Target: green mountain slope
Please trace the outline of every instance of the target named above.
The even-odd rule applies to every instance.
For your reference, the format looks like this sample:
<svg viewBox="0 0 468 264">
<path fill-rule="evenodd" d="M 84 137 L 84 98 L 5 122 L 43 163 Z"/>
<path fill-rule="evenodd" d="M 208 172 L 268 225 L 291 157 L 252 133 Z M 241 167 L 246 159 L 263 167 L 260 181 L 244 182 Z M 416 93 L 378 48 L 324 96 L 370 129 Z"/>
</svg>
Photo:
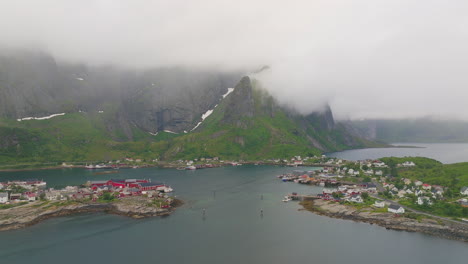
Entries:
<svg viewBox="0 0 468 264">
<path fill-rule="evenodd" d="M 108 106 L 103 113 L 70 113 L 47 120 L 31 120 L 19 122 L 15 120 L 0 120 L 0 163 L 9 163 L 27 161 L 43 162 L 52 161 L 85 161 L 119 159 L 127 157 L 170 160 L 217 156 L 226 159 L 245 159 L 284 158 L 296 155 L 316 155 L 323 152 L 371 146 L 375 143 L 350 135 L 342 125 L 336 125 L 330 109 L 325 109 L 323 113 L 315 113 L 305 116 L 281 106 L 256 82 L 244 77 L 238 84 L 233 92 L 223 100 L 194 132 L 174 134 L 161 131 L 155 136 L 134 125 L 126 126 L 119 126 L 119 116 L 115 114 L 117 107 Z"/>
<path fill-rule="evenodd" d="M 333 151 L 361 147 L 371 146 L 375 143 L 352 136 L 340 125 L 335 125 L 331 112 L 328 108 L 324 113 L 316 113 L 306 116 L 296 113 L 281 106 L 265 91 L 255 81 L 251 82 L 248 77 L 244 77 L 235 88 L 234 92 L 226 98 L 204 122 L 197 132 L 170 140 L 169 147 L 164 153 L 165 159 L 208 157 L 219 156 L 225 158 L 258 159 L 265 158 L 277 158 L 290 157 L 294 155 L 314 155 L 327 151 Z"/>
</svg>

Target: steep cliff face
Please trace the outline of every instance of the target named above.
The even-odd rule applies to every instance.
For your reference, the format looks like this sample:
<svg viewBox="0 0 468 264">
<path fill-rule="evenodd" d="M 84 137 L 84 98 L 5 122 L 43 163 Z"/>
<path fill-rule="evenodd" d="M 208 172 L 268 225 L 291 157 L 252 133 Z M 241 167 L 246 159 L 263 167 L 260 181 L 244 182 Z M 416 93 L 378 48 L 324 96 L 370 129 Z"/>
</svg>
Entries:
<svg viewBox="0 0 468 264">
<path fill-rule="evenodd" d="M 235 86 L 235 90 L 225 99 L 203 123 L 196 132 L 174 139 L 163 157 L 167 159 L 182 158 L 192 158 L 212 156 L 220 156 L 224 158 L 241 158 L 248 159 L 289 157 L 295 155 L 315 155 L 325 151 L 333 151 L 357 147 L 363 147 L 370 143 L 348 133 L 342 125 L 335 124 L 331 110 L 328 106 L 321 112 L 313 113 L 306 116 L 300 114 L 279 104 L 267 91 L 263 90 L 258 82 L 247 77 L 243 77 L 239 83 Z"/>
<path fill-rule="evenodd" d="M 135 126 L 149 132 L 168 130 L 179 132 L 190 129 L 203 113 L 214 106 L 229 87 L 233 87 L 240 77 L 237 73 L 227 73 L 203 71 L 193 71 L 181 68 L 170 68 L 139 71 L 135 70 L 126 70 L 110 67 L 92 67 L 84 65 L 73 65 L 56 62 L 54 58 L 47 54 L 36 52 L 18 52 L 6 54 L 0 54 L 0 117 L 14 119 L 32 116 L 45 116 L 56 113 L 97 112 L 101 111 L 107 113 L 106 126 L 111 133 L 117 129 L 125 132 L 125 137 L 121 140 L 131 140 L 133 136 L 130 127 Z"/>
<path fill-rule="evenodd" d="M 217 156 L 225 158 L 245 159 L 290 157 L 296 155 L 316 155 L 322 152 L 369 146 L 370 142 L 351 135 L 343 125 L 335 123 L 331 109 L 327 107 L 322 111 L 304 116 L 279 104 L 257 81 L 234 73 L 195 71 L 180 68 L 160 69 L 141 71 L 124 70 L 110 67 L 93 67 L 82 65 L 71 65 L 57 62 L 51 57 L 43 53 L 26 54 L 0 55 L 0 161 L 31 160 L 35 161 L 66 160 L 105 160 L 133 156 L 152 159 L 156 158 L 171 159 Z M 34 120 L 18 122 L 17 118 L 45 116 L 63 112 L 67 114 L 48 120 Z M 214 111 L 195 130 L 191 131 L 201 120 L 207 110 Z M 223 98 L 229 88 L 236 86 L 234 91 Z"/>
</svg>

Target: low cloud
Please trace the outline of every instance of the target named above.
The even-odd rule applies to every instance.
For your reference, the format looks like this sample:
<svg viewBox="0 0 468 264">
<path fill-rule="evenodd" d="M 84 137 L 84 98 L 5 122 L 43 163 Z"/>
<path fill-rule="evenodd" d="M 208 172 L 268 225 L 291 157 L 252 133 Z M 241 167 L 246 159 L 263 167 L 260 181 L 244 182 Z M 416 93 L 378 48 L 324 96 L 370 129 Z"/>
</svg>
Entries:
<svg viewBox="0 0 468 264">
<path fill-rule="evenodd" d="M 109 0 L 87 1 L 46 0 L 38 1 L 17 0 L 0 2 L 0 45 L 4 47 L 42 49 L 62 60 L 92 64 L 111 64 L 140 68 L 180 65 L 184 66 L 249 71 L 267 64 L 272 69 L 257 76 L 280 101 L 294 106 L 305 113 L 319 109 L 328 102 L 339 119 L 394 118 L 432 116 L 468 119 L 465 102 L 468 97 L 468 79 L 465 70 L 468 59 L 468 18 L 464 12 L 468 6 L 467 1 L 393 0 L 358 0 L 354 1 L 338 0 L 280 1 L 251 0 L 149 1 L 113 1 Z"/>
</svg>

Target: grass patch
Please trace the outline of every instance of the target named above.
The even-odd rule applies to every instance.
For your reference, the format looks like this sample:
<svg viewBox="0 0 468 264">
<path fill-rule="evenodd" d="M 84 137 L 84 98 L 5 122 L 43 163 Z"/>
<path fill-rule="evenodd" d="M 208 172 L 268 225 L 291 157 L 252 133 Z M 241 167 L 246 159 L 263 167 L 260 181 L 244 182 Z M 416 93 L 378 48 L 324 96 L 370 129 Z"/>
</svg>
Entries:
<svg viewBox="0 0 468 264">
<path fill-rule="evenodd" d="M 5 209 L 13 208 L 16 207 L 21 206 L 29 203 L 27 202 L 18 202 L 20 203 L 4 204 L 0 205 L 0 210 Z"/>
</svg>

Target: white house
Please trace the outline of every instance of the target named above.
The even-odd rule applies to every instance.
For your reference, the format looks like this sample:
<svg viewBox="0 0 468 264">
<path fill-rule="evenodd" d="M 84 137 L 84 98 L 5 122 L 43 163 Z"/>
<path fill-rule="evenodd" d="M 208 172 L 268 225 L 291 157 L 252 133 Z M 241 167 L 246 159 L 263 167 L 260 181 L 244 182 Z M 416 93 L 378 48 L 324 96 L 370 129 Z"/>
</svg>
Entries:
<svg viewBox="0 0 468 264">
<path fill-rule="evenodd" d="M 384 167 L 386 166 L 384 162 L 380 161 L 375 161 L 371 164 L 375 167 Z"/>
<path fill-rule="evenodd" d="M 382 176 L 383 175 L 383 171 L 381 170 L 377 170 L 376 172 L 375 170 L 375 175 L 378 176 Z"/>
<path fill-rule="evenodd" d="M 385 202 L 383 201 L 376 200 L 374 204 L 375 207 L 381 208 L 385 207 Z"/>
<path fill-rule="evenodd" d="M 424 190 L 431 190 L 432 186 L 428 184 L 423 184 L 422 187 Z"/>
<path fill-rule="evenodd" d="M 407 161 L 401 164 L 403 167 L 414 167 L 415 165 L 415 163 L 411 161 Z"/>
<path fill-rule="evenodd" d="M 360 195 L 352 195 L 351 197 L 350 195 L 349 201 L 351 202 L 362 203 L 363 201 Z"/>
<path fill-rule="evenodd" d="M 8 193 L 4 192 L 1 192 L 0 195 L 0 204 L 8 202 Z"/>
<path fill-rule="evenodd" d="M 402 198 L 406 196 L 406 191 L 405 190 L 401 190 L 397 192 L 399 193 L 397 194 L 399 198 Z"/>
<path fill-rule="evenodd" d="M 399 205 L 393 204 L 391 204 L 388 208 L 388 212 L 399 214 L 404 213 L 405 211 L 405 209 Z"/>
<path fill-rule="evenodd" d="M 466 186 L 462 188 L 460 192 L 462 195 L 468 195 L 468 187 Z"/>
<path fill-rule="evenodd" d="M 338 191 L 337 189 L 324 188 L 322 192 L 324 193 L 322 194 L 331 194 Z"/>
<path fill-rule="evenodd" d="M 48 200 L 54 201 L 55 200 L 59 200 L 61 199 L 61 195 L 58 191 L 52 190 L 50 190 L 45 192 L 45 198 Z"/>
<path fill-rule="evenodd" d="M 354 173 L 354 169 L 350 169 L 348 170 L 348 174 L 349 174 L 353 175 Z"/>
<path fill-rule="evenodd" d="M 347 185 L 341 185 L 343 186 L 338 186 L 338 191 L 345 191 L 349 188 L 348 187 Z"/>
<path fill-rule="evenodd" d="M 422 182 L 418 180 L 419 181 L 415 181 L 415 185 L 418 186 L 420 186 L 424 183 Z"/>
<path fill-rule="evenodd" d="M 368 185 L 367 183 L 366 190 L 372 192 L 376 192 L 377 190 L 377 186 L 375 184 L 371 183 L 369 183 Z"/>
<path fill-rule="evenodd" d="M 429 197 L 424 196 L 422 197 L 418 197 L 417 203 L 418 205 L 422 205 L 426 202 L 428 205 L 432 205 L 433 204 Z"/>
</svg>

